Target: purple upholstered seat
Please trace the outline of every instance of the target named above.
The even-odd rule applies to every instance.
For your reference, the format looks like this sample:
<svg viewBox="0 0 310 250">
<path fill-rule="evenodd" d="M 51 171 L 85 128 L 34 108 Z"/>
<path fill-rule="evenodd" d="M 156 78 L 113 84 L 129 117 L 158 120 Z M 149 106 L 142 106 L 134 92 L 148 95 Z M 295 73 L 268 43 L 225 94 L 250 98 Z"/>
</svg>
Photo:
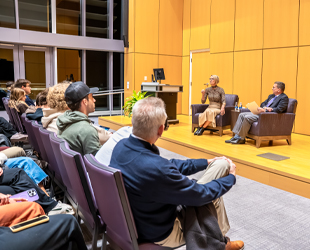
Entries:
<svg viewBox="0 0 310 250">
<path fill-rule="evenodd" d="M 106 233 L 107 239 L 112 246 L 115 245 L 122 249 L 131 250 L 158 250 L 171 249 L 151 243 L 146 243 L 138 244 L 137 239 L 138 236 L 126 192 L 124 186 L 121 171 L 101 164 L 97 161 L 93 155 L 87 153 L 84 157 L 85 165 L 89 175 L 97 203 L 100 215 L 106 225 Z"/>
<path fill-rule="evenodd" d="M 40 132 L 42 142 L 45 149 L 46 154 L 48 163 L 48 169 L 50 173 L 49 174 L 52 180 L 52 182 L 54 182 L 64 191 L 66 190 L 65 186 L 64 186 L 60 171 L 57 163 L 56 158 L 51 145 L 50 138 L 50 134 L 52 134 L 54 133 L 45 129 L 41 126 L 39 129 L 39 134 Z"/>
<path fill-rule="evenodd" d="M 10 110 L 14 121 L 15 127 L 16 128 L 18 132 L 23 133 L 25 132 L 23 127 L 21 121 L 20 117 L 16 109 L 14 108 L 9 108 Z"/>
<path fill-rule="evenodd" d="M 25 117 L 24 124 L 24 126 L 27 132 L 28 138 L 29 141 L 32 147 L 38 152 L 37 149 L 39 148 L 36 137 L 35 136 L 32 128 L 31 121 L 30 119 L 29 121 L 29 119 Z"/>
<path fill-rule="evenodd" d="M 5 97 L 3 97 L 2 100 L 6 111 L 9 117 L 9 121 L 14 127 L 15 129 L 15 125 L 14 120 L 9 107 L 8 104 L 9 98 Z"/>
<path fill-rule="evenodd" d="M 48 162 L 48 160 L 47 156 L 43 142 L 41 138 L 41 135 L 39 131 L 39 128 L 43 126 L 37 123 L 39 122 L 35 121 L 32 121 L 32 127 L 36 140 L 38 144 L 39 152 L 41 157 L 44 161 Z"/>
<path fill-rule="evenodd" d="M 69 200 L 72 204 L 74 207 L 76 203 L 77 205 L 77 199 L 74 192 L 73 193 L 73 188 L 68 175 L 60 150 L 60 144 L 65 141 L 64 140 L 57 137 L 55 133 L 51 133 L 53 134 L 50 134 L 50 141 L 53 151 L 54 156 L 57 163 L 58 168 L 61 175 L 62 180 L 64 185 L 65 185 L 66 189 L 67 190 L 65 194 Z"/>
<path fill-rule="evenodd" d="M 74 192 L 73 196 L 76 197 L 77 211 L 78 214 L 83 220 L 88 227 L 93 233 L 93 249 L 96 249 L 97 242 L 98 236 L 99 231 L 104 232 L 104 226 L 100 218 L 97 214 L 97 210 L 91 186 L 83 160 L 80 154 L 70 149 L 67 142 L 64 141 L 60 143 L 60 152 L 66 168 L 73 189 L 71 190 Z"/>
</svg>

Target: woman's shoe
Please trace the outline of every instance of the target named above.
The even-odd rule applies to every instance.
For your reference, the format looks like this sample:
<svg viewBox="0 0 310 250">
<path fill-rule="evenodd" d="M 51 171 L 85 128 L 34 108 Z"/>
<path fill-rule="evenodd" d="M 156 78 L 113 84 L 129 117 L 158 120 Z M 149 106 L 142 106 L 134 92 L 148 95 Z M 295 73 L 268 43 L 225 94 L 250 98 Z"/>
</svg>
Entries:
<svg viewBox="0 0 310 250">
<path fill-rule="evenodd" d="M 206 128 L 202 127 L 201 128 L 197 134 L 199 136 L 201 136 L 203 133 L 205 129 Z"/>
<path fill-rule="evenodd" d="M 202 127 L 198 127 L 195 132 L 194 135 L 197 135 Z"/>
</svg>

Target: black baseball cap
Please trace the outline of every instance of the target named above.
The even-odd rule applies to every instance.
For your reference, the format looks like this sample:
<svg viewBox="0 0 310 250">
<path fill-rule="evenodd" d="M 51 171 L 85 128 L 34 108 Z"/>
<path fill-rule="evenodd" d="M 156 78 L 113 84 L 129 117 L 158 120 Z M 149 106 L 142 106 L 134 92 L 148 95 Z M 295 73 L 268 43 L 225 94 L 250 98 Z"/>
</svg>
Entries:
<svg viewBox="0 0 310 250">
<path fill-rule="evenodd" d="M 67 104 L 69 104 L 76 103 L 80 101 L 84 98 L 89 94 L 99 91 L 99 88 L 95 87 L 93 88 L 89 88 L 87 85 L 80 81 L 76 82 L 75 82 L 69 85 L 65 92 L 65 99 Z"/>
</svg>

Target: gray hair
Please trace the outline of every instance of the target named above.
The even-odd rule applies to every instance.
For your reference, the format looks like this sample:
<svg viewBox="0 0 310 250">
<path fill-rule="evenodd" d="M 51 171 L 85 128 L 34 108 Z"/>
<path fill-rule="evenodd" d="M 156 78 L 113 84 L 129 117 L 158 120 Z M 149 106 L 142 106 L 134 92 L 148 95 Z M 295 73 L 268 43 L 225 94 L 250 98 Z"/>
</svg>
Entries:
<svg viewBox="0 0 310 250">
<path fill-rule="evenodd" d="M 146 140 L 150 139 L 157 135 L 158 130 L 161 125 L 164 125 L 167 115 L 165 109 L 165 104 L 162 99 L 154 97 L 150 97 L 140 100 L 133 106 L 132 116 L 133 134 Z"/>
<path fill-rule="evenodd" d="M 212 77 L 215 81 L 217 85 L 219 82 L 219 77 L 216 75 L 211 75 L 211 79 Z"/>
</svg>

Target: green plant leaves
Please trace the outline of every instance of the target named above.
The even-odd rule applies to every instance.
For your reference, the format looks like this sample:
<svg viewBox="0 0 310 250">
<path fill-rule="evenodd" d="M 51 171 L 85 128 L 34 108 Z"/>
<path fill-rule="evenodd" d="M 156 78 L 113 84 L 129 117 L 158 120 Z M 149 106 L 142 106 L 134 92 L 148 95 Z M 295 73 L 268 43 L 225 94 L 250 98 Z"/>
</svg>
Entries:
<svg viewBox="0 0 310 250">
<path fill-rule="evenodd" d="M 126 116 L 131 117 L 132 113 L 133 106 L 134 106 L 136 102 L 142 99 L 147 98 L 145 96 L 147 92 L 143 92 L 143 93 L 139 91 L 140 92 L 136 92 L 134 89 L 133 91 L 133 95 L 125 99 L 125 103 L 123 107 L 124 111 L 124 116 Z"/>
</svg>

